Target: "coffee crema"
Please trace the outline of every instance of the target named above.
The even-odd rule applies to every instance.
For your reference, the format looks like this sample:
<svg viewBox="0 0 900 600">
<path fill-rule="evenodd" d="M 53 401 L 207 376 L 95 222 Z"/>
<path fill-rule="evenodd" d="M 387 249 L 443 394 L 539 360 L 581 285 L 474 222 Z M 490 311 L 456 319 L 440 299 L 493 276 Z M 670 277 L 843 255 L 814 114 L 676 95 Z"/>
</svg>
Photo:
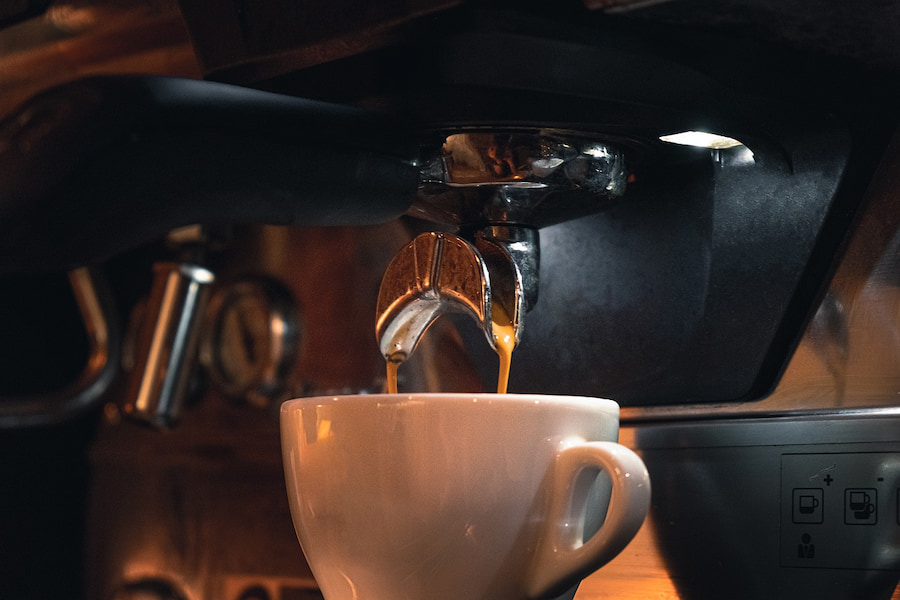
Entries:
<svg viewBox="0 0 900 600">
<path fill-rule="evenodd" d="M 503 394 L 507 393 L 511 362 L 511 356 L 516 344 L 514 324 L 504 309 L 498 303 L 492 303 L 491 318 L 494 347 L 499 359 L 499 368 L 497 386 L 497 394 Z M 402 361 L 388 358 L 386 362 L 386 393 L 393 394 L 398 394 L 398 370 Z"/>
</svg>

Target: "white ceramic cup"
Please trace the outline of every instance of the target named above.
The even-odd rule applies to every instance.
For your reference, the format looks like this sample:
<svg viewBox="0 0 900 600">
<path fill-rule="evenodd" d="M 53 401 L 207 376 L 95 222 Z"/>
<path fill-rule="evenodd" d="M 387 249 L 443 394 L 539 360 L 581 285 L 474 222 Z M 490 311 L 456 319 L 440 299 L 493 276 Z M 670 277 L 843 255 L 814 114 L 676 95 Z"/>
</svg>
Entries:
<svg viewBox="0 0 900 600">
<path fill-rule="evenodd" d="M 309 398 L 287 401 L 281 408 L 282 448 L 291 513 L 303 552 L 326 600 L 517 600 L 561 594 L 617 555 L 639 530 L 650 505 L 650 483 L 647 471 L 639 456 L 614 441 L 618 438 L 618 404 L 594 398 L 529 395 L 464 394 L 400 394 Z M 597 532 L 585 540 L 586 507 L 599 472 L 608 473 L 612 495 L 602 497 L 600 511 L 607 513 Z"/>
</svg>

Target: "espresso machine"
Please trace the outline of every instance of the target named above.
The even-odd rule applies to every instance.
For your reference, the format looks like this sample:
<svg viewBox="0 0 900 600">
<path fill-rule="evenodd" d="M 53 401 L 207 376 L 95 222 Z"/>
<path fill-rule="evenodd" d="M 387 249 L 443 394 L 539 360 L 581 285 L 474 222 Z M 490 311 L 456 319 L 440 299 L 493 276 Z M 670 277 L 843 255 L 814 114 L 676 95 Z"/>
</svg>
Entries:
<svg viewBox="0 0 900 600">
<path fill-rule="evenodd" d="M 590 0 L 557 3 L 445 0 L 389 3 L 192 0 L 34 2 L 0 17 L 0 67 L 10 91 L 0 119 L 0 279 L 3 283 L 0 415 L 4 491 L 0 504 L 0 596 L 14 598 L 296 599 L 321 597 L 293 533 L 280 460 L 277 407 L 290 397 L 382 391 L 386 360 L 398 362 L 400 391 L 492 391 L 497 385 L 494 310 L 501 308 L 516 335 L 508 391 L 612 398 L 622 406 L 620 442 L 640 453 L 654 482 L 651 514 L 623 554 L 581 584 L 575 599 L 900 599 L 900 37 L 900 3 L 818 5 L 804 0 Z"/>
</svg>

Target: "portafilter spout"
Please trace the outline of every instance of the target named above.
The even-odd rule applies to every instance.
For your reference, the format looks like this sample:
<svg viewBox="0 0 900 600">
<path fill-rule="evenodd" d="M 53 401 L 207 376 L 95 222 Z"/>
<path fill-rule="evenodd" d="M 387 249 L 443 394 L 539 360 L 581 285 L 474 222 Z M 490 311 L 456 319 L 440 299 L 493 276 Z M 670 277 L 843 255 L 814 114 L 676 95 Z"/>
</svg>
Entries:
<svg viewBox="0 0 900 600">
<path fill-rule="evenodd" d="M 419 235 L 394 257 L 385 272 L 379 294 L 377 311 L 376 332 L 383 355 L 389 362 L 402 363 L 412 352 L 425 331 L 437 317 L 448 312 L 461 312 L 469 315 L 479 323 L 491 345 L 495 347 L 501 334 L 495 327 L 512 326 L 517 344 L 521 331 L 521 316 L 524 312 L 524 280 L 521 272 L 503 245 L 483 234 L 478 235 L 474 244 L 454 234 L 432 232 Z"/>
<path fill-rule="evenodd" d="M 539 282 L 539 228 L 601 211 L 622 199 L 628 175 L 624 154 L 619 148 L 583 135 L 546 130 L 487 131 L 472 130 L 444 133 L 438 149 L 425 149 L 417 200 L 407 213 L 453 231 L 423 233 L 399 251 L 385 271 L 377 304 L 376 335 L 382 353 L 388 362 L 401 363 L 412 353 L 425 331 L 441 314 L 460 311 L 474 318 L 495 350 L 502 329 L 512 328 L 515 345 L 521 340 L 524 314 L 537 303 Z"/>
</svg>

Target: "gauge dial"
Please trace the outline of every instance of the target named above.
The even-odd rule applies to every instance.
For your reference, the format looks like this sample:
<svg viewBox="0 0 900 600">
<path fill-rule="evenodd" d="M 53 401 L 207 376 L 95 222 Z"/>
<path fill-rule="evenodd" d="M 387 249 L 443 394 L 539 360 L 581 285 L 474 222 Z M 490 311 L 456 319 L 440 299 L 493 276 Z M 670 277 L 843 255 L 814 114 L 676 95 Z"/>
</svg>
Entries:
<svg viewBox="0 0 900 600">
<path fill-rule="evenodd" d="M 211 302 L 208 325 L 201 350 L 201 360 L 208 371 L 213 385 L 227 396 L 261 406 L 267 405 L 286 390 L 295 364 L 300 337 L 299 319 L 297 305 L 290 291 L 275 279 L 261 277 L 247 277 L 231 283 L 216 292 Z"/>
</svg>

